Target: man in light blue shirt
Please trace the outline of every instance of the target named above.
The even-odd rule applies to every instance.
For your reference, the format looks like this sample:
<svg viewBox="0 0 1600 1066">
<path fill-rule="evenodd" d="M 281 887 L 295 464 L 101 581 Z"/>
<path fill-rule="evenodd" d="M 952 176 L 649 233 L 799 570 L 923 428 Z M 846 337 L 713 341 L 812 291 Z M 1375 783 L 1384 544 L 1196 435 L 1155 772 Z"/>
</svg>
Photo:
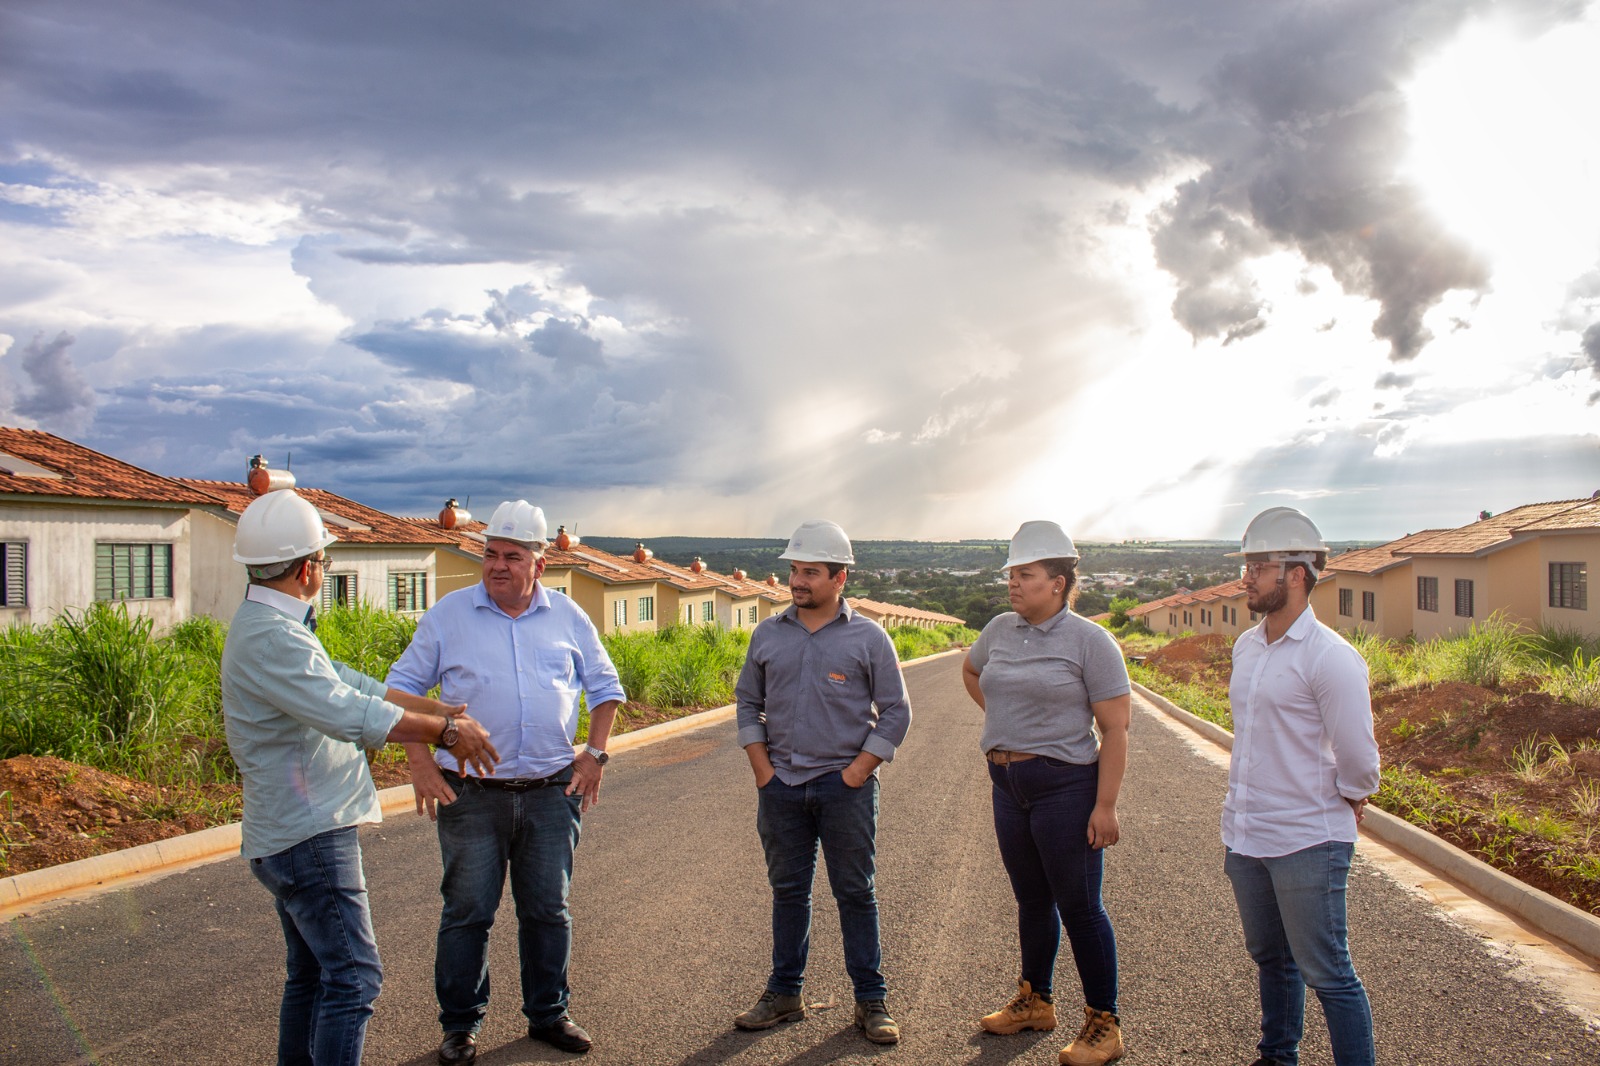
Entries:
<svg viewBox="0 0 1600 1066">
<path fill-rule="evenodd" d="M 421 694 L 438 684 L 445 702 L 468 702 L 488 730 L 502 761 L 493 775 L 458 774 L 419 745 L 406 746 L 420 807 L 436 819 L 443 866 L 443 906 L 436 947 L 435 978 L 443 1035 L 438 1060 L 447 1066 L 475 1061 L 476 1039 L 489 1003 L 488 940 L 509 872 L 518 925 L 523 1005 L 530 1037 L 572 1053 L 586 1052 L 593 1041 L 568 1015 L 571 930 L 567 899 L 582 814 L 598 799 L 609 733 L 624 693 L 593 623 L 571 599 L 540 586 L 547 529 L 543 513 L 523 500 L 501 504 L 486 528 L 482 583 L 444 596 L 422 619 L 414 639 L 388 675 L 390 686 Z M 588 746 L 574 757 L 580 695 L 586 695 L 590 713 Z"/>
<path fill-rule="evenodd" d="M 373 937 L 356 826 L 383 820 L 364 751 L 392 741 L 436 741 L 465 762 L 492 769 L 494 755 L 485 730 L 455 707 L 386 688 L 381 682 L 330 660 L 313 633 L 312 608 L 323 582 L 326 547 L 335 541 L 312 506 L 290 490 L 278 490 L 254 500 L 239 518 L 234 558 L 247 566 L 251 583 L 229 629 L 222 659 L 221 684 L 226 734 L 243 782 L 242 852 L 254 874 L 273 895 L 287 947 L 287 975 L 280 1012 L 278 1063 L 358 1064 L 381 981 L 381 966 Z"/>
</svg>

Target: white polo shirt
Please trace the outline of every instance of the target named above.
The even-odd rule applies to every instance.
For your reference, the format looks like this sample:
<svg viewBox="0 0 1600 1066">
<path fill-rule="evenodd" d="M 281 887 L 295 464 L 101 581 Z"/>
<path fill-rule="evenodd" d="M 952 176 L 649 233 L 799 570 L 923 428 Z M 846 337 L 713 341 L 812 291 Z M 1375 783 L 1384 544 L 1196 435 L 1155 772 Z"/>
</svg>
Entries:
<svg viewBox="0 0 1600 1066">
<path fill-rule="evenodd" d="M 1363 657 L 1335 631 L 1318 621 L 1309 606 L 1276 643 L 1267 644 L 1264 622 L 1242 634 L 1234 643 L 1230 699 L 1235 736 L 1221 824 L 1223 843 L 1238 854 L 1259 858 L 1278 857 L 1329 841 L 1353 842 L 1357 835 L 1354 812 L 1346 801 L 1371 796 L 1379 786 L 1379 755 L 1374 736 L 1367 668 Z"/>
</svg>

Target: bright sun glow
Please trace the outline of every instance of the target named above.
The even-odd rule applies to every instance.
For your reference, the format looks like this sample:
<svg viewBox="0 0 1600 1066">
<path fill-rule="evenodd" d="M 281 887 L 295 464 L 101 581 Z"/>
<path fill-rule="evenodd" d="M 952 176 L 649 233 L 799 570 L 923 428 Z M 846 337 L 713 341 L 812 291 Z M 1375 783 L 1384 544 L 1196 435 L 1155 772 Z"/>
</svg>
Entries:
<svg viewBox="0 0 1600 1066">
<path fill-rule="evenodd" d="M 1583 20 L 1557 27 L 1534 39 L 1520 37 L 1494 18 L 1470 24 L 1452 45 L 1422 69 L 1405 92 L 1412 119 L 1407 176 L 1416 181 L 1444 222 L 1489 256 L 1497 290 L 1540 288 L 1542 282 L 1567 279 L 1594 263 L 1600 233 L 1600 127 L 1592 112 L 1594 56 L 1600 51 L 1600 11 L 1591 6 Z"/>
</svg>

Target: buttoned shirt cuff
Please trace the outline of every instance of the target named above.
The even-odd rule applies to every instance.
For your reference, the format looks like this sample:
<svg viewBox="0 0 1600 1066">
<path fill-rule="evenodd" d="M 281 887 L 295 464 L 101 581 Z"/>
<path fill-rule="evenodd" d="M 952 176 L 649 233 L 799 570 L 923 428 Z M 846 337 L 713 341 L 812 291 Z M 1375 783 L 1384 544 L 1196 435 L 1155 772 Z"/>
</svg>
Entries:
<svg viewBox="0 0 1600 1066">
<path fill-rule="evenodd" d="M 879 758 L 885 763 L 892 762 L 898 749 L 894 744 L 874 731 L 867 738 L 862 746 L 862 750 Z"/>
<path fill-rule="evenodd" d="M 740 728 L 738 732 L 738 743 L 741 748 L 747 747 L 754 743 L 767 743 L 768 738 L 764 725 L 757 724 Z"/>
</svg>

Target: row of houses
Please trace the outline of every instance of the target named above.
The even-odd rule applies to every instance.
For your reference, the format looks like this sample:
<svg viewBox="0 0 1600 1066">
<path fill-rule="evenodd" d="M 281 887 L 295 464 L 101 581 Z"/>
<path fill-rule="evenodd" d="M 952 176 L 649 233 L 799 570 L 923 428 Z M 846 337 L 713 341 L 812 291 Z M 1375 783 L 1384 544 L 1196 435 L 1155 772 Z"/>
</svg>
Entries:
<svg viewBox="0 0 1600 1066">
<path fill-rule="evenodd" d="M 1589 596 L 1589 576 L 1600 564 L 1600 492 L 1589 498 L 1530 504 L 1456 528 L 1427 529 L 1375 547 L 1333 556 L 1310 599 L 1318 620 L 1343 631 L 1364 631 L 1397 640 L 1410 636 L 1422 640 L 1459 635 L 1496 612 L 1527 630 L 1565 629 L 1600 638 L 1600 602 Z M 1248 609 L 1242 581 L 1236 580 L 1196 591 L 1183 591 L 1130 609 L 1128 617 L 1142 619 L 1153 632 L 1237 635 L 1258 620 Z"/>
<path fill-rule="evenodd" d="M 256 466 L 242 482 L 163 477 L 46 432 L 0 426 L 0 624 L 44 622 L 97 601 L 121 601 L 163 630 L 195 614 L 229 619 L 243 595 L 246 577 L 231 557 L 236 520 L 258 493 L 293 480 Z M 790 591 L 774 574 L 758 581 L 739 571 L 720 575 L 697 561 L 686 567 L 658 560 L 642 544 L 627 558 L 581 544 L 561 529 L 547 553 L 543 584 L 574 599 L 606 635 L 652 631 L 677 622 L 749 629 L 789 604 Z M 332 548 L 323 588 L 324 605 L 364 603 L 408 614 L 421 613 L 441 596 L 479 581 L 485 528 L 449 501 L 435 519 L 396 517 L 325 490 L 296 486 L 340 541 Z M 852 605 L 885 625 L 960 623 L 959 618 L 855 600 Z"/>
</svg>

